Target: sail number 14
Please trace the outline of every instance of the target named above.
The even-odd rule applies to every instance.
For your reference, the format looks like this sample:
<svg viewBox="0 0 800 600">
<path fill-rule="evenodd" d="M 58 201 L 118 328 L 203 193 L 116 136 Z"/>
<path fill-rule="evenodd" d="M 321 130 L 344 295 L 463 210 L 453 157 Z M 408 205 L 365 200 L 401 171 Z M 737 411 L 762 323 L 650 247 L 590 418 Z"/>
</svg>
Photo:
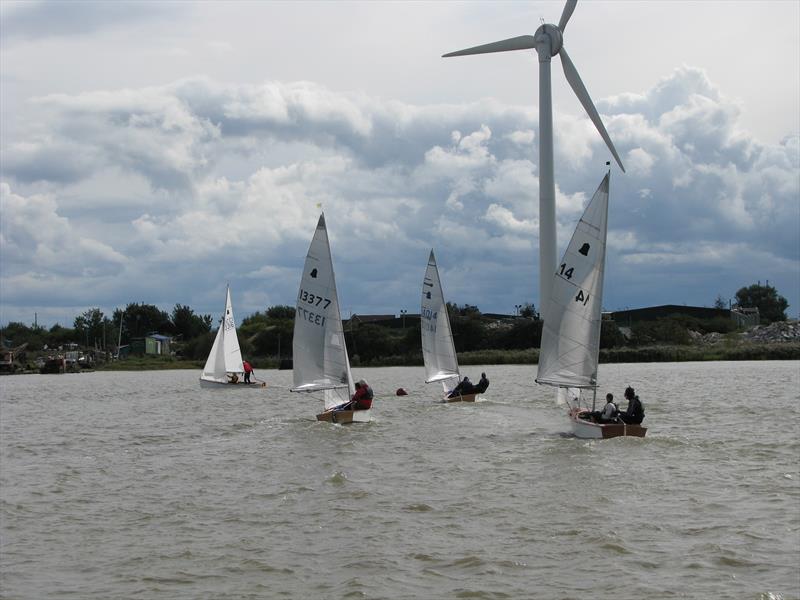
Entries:
<svg viewBox="0 0 800 600">
<path fill-rule="evenodd" d="M 568 280 L 571 280 L 574 272 L 574 267 L 570 267 L 568 268 L 566 263 L 562 263 L 559 270 L 557 274 L 563 277 Z M 588 302 L 590 297 L 590 293 L 586 293 L 580 288 L 578 292 L 574 299 L 576 303 L 577 302 L 581 302 L 584 307 Z"/>
</svg>

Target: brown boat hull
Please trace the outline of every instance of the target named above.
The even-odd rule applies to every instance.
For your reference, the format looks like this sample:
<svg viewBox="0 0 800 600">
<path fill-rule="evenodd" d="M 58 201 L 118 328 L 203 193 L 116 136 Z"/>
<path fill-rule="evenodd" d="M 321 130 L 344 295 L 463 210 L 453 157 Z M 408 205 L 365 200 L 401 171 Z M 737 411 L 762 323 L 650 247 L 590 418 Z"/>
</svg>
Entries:
<svg viewBox="0 0 800 600">
<path fill-rule="evenodd" d="M 446 403 L 457 402 L 476 402 L 479 397 L 480 397 L 480 393 L 469 394 L 459 395 L 452 397 L 445 396 L 442 401 Z"/>
<path fill-rule="evenodd" d="M 349 410 L 336 410 L 334 411 L 326 411 L 316 415 L 317 420 L 338 424 L 346 424 L 364 422 L 369 422 L 371 419 L 371 410 L 361 410 L 357 411 Z"/>
<path fill-rule="evenodd" d="M 597 423 L 593 421 L 580 418 L 579 415 L 589 411 L 579 410 L 574 410 L 569 414 L 573 429 L 573 433 L 578 437 L 584 439 L 607 439 L 624 436 L 644 438 L 648 429 L 640 425 L 617 423 Z"/>
</svg>

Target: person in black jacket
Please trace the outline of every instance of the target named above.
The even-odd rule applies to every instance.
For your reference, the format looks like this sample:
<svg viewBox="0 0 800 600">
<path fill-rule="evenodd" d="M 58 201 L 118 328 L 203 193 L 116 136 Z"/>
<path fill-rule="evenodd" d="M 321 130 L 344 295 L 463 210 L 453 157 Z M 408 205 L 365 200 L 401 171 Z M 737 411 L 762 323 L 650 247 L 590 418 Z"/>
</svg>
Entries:
<svg viewBox="0 0 800 600">
<path fill-rule="evenodd" d="M 485 372 L 481 372 L 481 378 L 476 386 L 475 385 L 474 392 L 481 393 L 485 392 L 489 385 L 489 381 L 486 376 Z"/>
<path fill-rule="evenodd" d="M 449 398 L 455 397 L 461 395 L 466 395 L 474 393 L 474 385 L 470 382 L 469 378 L 465 376 L 461 382 L 457 385 L 455 387 L 448 395 Z"/>
<path fill-rule="evenodd" d="M 620 419 L 627 424 L 641 424 L 645 416 L 643 405 L 632 387 L 628 386 L 624 392 L 624 396 L 628 401 L 628 406 L 625 412 L 619 414 Z"/>
</svg>

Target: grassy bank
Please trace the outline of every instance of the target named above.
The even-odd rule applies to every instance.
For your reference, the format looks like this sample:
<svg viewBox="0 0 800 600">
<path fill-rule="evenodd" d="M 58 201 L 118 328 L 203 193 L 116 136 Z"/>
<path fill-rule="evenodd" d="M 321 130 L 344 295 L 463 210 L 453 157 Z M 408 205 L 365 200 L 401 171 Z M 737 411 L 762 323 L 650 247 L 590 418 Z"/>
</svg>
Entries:
<svg viewBox="0 0 800 600">
<path fill-rule="evenodd" d="M 600 350 L 600 363 L 682 362 L 695 361 L 782 360 L 800 360 L 800 343 L 774 343 L 770 344 L 748 343 L 737 343 L 700 346 L 682 345 L 658 345 L 642 347 L 623 347 Z M 458 353 L 458 361 L 461 366 L 496 364 L 538 364 L 539 349 L 532 348 L 524 350 L 484 350 Z M 352 366 L 376 367 L 381 366 L 423 366 L 421 353 L 412 355 L 384 357 L 367 362 L 353 361 Z"/>
<path fill-rule="evenodd" d="M 600 350 L 600 363 L 680 362 L 695 361 L 781 360 L 800 360 L 800 343 L 748 344 L 738 343 L 700 346 L 664 345 L 631 348 L 627 347 Z M 461 366 L 500 364 L 538 364 L 539 350 L 534 348 L 523 350 L 485 350 L 459 353 L 458 359 Z M 125 371 L 180 369 L 202 369 L 204 361 L 179 360 L 173 357 L 154 357 L 132 357 L 96 367 L 96 370 Z M 352 361 L 352 367 L 423 366 L 421 353 L 409 355 L 384 357 L 367 362 L 359 361 L 356 356 Z M 251 361 L 255 369 L 278 369 L 278 360 L 273 358 L 256 358 Z"/>
</svg>

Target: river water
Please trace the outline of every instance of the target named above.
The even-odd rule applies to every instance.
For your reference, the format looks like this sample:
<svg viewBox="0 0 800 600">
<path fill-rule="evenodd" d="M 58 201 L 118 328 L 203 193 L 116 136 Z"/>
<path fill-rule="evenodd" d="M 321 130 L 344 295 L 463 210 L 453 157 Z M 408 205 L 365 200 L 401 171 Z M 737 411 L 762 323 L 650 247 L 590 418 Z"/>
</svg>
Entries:
<svg viewBox="0 0 800 600">
<path fill-rule="evenodd" d="M 492 382 L 485 403 L 447 405 L 434 402 L 440 387 L 424 385 L 422 368 L 354 369 L 375 388 L 374 423 L 343 427 L 314 421 L 320 403 L 307 396 L 288 393 L 291 371 L 256 371 L 270 385 L 265 389 L 200 390 L 197 372 L 181 371 L 3 377 L 0 389 L 0 596 L 10 599 L 205 598 L 525 598 L 560 599 L 673 598 L 800 599 L 800 362 L 762 362 L 601 365 L 600 379 L 620 400 L 626 383 L 635 385 L 646 407 L 647 438 L 582 441 L 569 436 L 565 412 L 554 404 L 552 390 L 534 385 L 535 366 L 468 367 L 463 370 L 474 382 L 484 369 Z M 411 395 L 397 398 L 393 392 L 402 385 Z"/>
</svg>

